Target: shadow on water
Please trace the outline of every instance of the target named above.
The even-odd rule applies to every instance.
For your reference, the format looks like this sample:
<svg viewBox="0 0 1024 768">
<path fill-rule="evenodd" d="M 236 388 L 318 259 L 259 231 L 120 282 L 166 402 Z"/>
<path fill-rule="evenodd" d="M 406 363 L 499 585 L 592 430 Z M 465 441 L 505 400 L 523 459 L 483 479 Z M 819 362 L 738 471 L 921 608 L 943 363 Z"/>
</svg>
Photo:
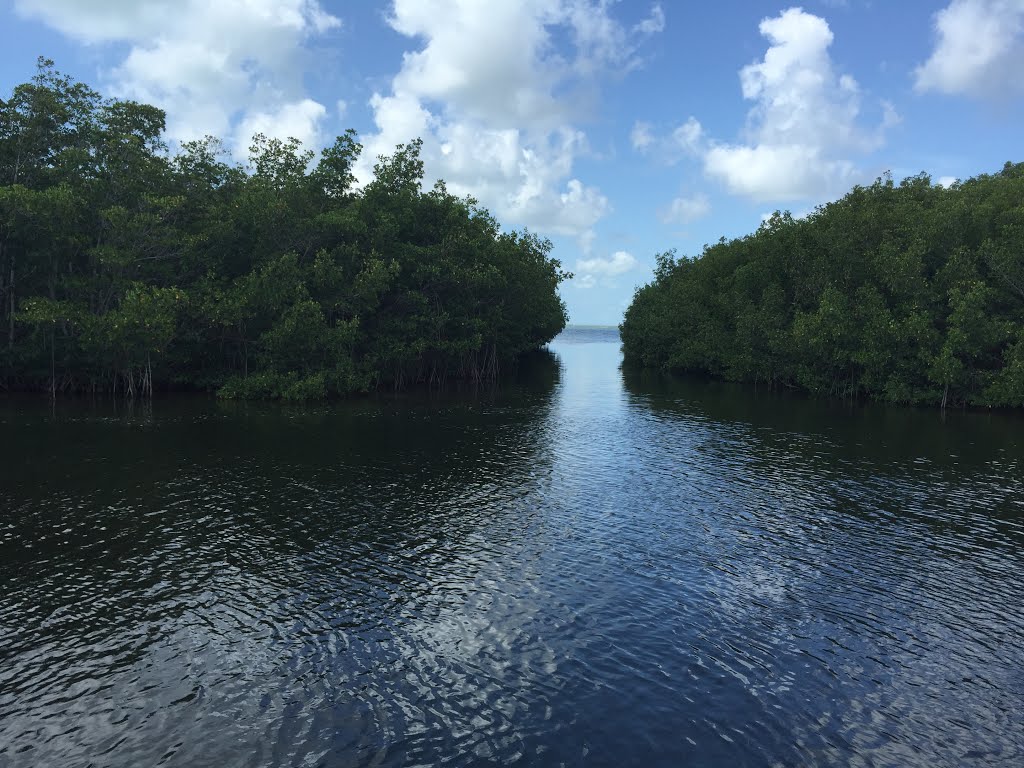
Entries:
<svg viewBox="0 0 1024 768">
<path fill-rule="evenodd" d="M 435 637 L 442 612 L 489 597 L 479 583 L 492 552 L 529 533 L 540 502 L 535 478 L 550 461 L 544 433 L 561 372 L 557 358 L 545 350 L 525 361 L 503 387 L 412 393 L 317 405 L 227 403 L 205 398 L 166 398 L 143 404 L 77 401 L 8 400 L 0 404 L 0 506 L 6 510 L 0 526 L 0 628 L 5 638 L 0 659 L 0 765 L 155 765 L 163 755 L 179 763 L 290 764 L 304 755 L 355 766 L 398 750 L 397 764 L 416 752 L 402 741 L 431 723 L 451 744 L 464 703 L 424 705 L 422 694 L 458 687 L 500 700 L 500 691 L 477 684 L 438 655 L 468 627 L 447 626 L 452 638 Z M 501 734 L 500 723 L 475 738 L 484 744 Z"/>
<path fill-rule="evenodd" d="M 221 401 L 203 397 L 181 397 L 131 404 L 108 401 L 64 401 L 52 413 L 48 404 L 26 398 L 0 404 L 0 422 L 5 438 L 0 445 L 0 465 L 5 469 L 0 501 L 9 505 L 6 541 L 33 542 L 30 546 L 6 552 L 5 563 L 16 570 L 19 563 L 38 562 L 40 551 L 93 558 L 87 547 L 91 539 L 102 541 L 115 560 L 123 553 L 145 554 L 143 547 L 163 548 L 168 541 L 148 535 L 166 529 L 172 517 L 183 524 L 195 518 L 192 503 L 169 504 L 177 494 L 205 485 L 231 490 L 229 505 L 212 507 L 223 514 L 249 517 L 284 533 L 296 525 L 310 541 L 335 528 L 338 514 L 365 515 L 368 524 L 400 527 L 416 520 L 432 523 L 437 510 L 423 500 L 424 493 L 442 499 L 495 475 L 511 486 L 543 461 L 542 429 L 559 379 L 559 362 L 549 351 L 535 355 L 505 387 L 442 392 L 420 392 L 325 404 L 291 405 Z M 123 523 L 124 550 L 112 546 L 110 526 L 76 525 L 73 536 L 51 538 L 45 534 L 71 525 L 68 504 Z M 360 491 L 364 484 L 389 488 L 389 507 L 384 511 Z M 352 499 L 322 497 L 331 490 L 344 490 Z M 202 526 L 184 526 L 206 538 Z M 282 545 L 288 537 L 275 535 L 272 544 Z"/>
<path fill-rule="evenodd" d="M 959 516 L 944 514 L 950 507 L 985 517 L 985 527 L 1000 526 L 1005 534 L 1013 533 L 1023 514 L 1019 500 L 1024 494 L 1024 418 L 1017 412 L 952 411 L 944 414 L 936 410 L 810 399 L 786 393 L 761 392 L 736 384 L 622 367 L 622 380 L 633 406 L 706 436 L 703 452 L 731 463 L 741 458 L 773 480 L 807 476 L 818 485 L 808 493 L 831 487 L 837 492 L 863 496 L 843 508 L 852 512 L 884 509 L 941 527 L 963 523 L 962 533 L 976 530 L 974 515 Z"/>
<path fill-rule="evenodd" d="M 976 411 L 926 409 L 808 398 L 801 395 L 761 390 L 745 385 L 696 377 L 680 376 L 623 366 L 622 375 L 625 388 L 635 401 L 655 410 L 721 422 L 748 424 L 753 430 L 800 435 L 816 435 L 833 440 L 838 450 L 846 454 L 872 456 L 884 465 L 887 459 L 915 457 L 941 464 L 988 460 L 996 452 L 1020 454 L 1024 445 L 1024 415 L 1014 410 Z"/>
</svg>

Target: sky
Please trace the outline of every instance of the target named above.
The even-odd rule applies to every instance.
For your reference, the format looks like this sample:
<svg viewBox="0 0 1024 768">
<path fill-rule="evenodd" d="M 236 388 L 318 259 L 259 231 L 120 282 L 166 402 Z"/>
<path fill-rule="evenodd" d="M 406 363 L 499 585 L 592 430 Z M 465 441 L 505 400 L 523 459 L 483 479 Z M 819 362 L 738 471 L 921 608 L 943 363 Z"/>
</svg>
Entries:
<svg viewBox="0 0 1024 768">
<path fill-rule="evenodd" d="M 427 186 L 443 178 L 451 192 L 477 198 L 508 229 L 527 228 L 552 240 L 553 254 L 574 277 L 560 288 L 574 324 L 617 324 L 637 287 L 651 279 L 655 256 L 670 249 L 692 257 L 706 244 L 752 232 L 776 209 L 800 216 L 889 171 L 896 180 L 923 172 L 944 185 L 1024 160 L 1024 0 L 808 0 L 799 6 L 765 1 L 533 0 L 88 0 L 0 0 L 0 95 L 32 77 L 38 55 L 52 58 L 59 69 L 113 97 L 136 99 L 165 109 L 170 144 L 210 134 L 222 137 L 241 162 L 253 133 L 297 138 L 317 150 L 348 128 L 356 129 L 364 146 L 358 177 L 369 179 L 375 158 L 416 137 L 422 138 Z"/>
</svg>

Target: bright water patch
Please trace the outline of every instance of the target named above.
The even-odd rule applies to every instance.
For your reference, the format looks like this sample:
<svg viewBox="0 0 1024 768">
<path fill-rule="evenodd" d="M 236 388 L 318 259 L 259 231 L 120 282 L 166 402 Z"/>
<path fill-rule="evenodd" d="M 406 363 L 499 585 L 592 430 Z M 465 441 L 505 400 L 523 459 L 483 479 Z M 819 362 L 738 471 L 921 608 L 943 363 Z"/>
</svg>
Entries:
<svg viewBox="0 0 1024 768">
<path fill-rule="evenodd" d="M 615 333 L 577 330 L 551 344 L 557 361 L 540 359 L 503 391 L 377 399 L 311 407 L 221 404 L 201 398 L 158 399 L 150 408 L 15 399 L 0 410 L 0 766 L 552 765 L 1019 765 L 1024 763 L 1024 614 L 1024 457 L 1019 416 L 862 408 L 771 396 L 753 390 L 620 371 Z"/>
</svg>

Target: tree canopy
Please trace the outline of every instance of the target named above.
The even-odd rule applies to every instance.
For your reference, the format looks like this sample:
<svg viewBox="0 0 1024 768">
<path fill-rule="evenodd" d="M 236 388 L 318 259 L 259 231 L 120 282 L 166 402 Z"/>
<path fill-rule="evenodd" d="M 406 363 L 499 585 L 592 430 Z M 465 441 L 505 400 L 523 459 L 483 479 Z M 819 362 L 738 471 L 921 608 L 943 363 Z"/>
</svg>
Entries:
<svg viewBox="0 0 1024 768">
<path fill-rule="evenodd" d="M 462 378 L 492 378 L 518 356 L 547 342 L 565 326 L 566 314 L 556 288 L 567 276 L 551 254 L 551 243 L 528 232 L 507 232 L 472 199 L 455 197 L 440 183 L 425 192 L 418 139 L 378 161 L 373 181 L 358 189 L 353 169 L 361 149 L 354 132 L 349 131 L 316 156 L 295 141 L 255 136 L 246 167 L 232 163 L 216 138 L 186 143 L 172 155 L 163 137 L 166 117 L 160 109 L 131 101 L 110 100 L 54 70 L 53 62 L 40 59 L 37 75 L 0 104 L 0 387 L 29 390 L 151 392 L 156 388 L 215 389 L 225 396 L 303 399 Z"/>
<path fill-rule="evenodd" d="M 889 177 L 852 191 L 801 219 L 777 212 L 752 235 L 709 245 L 696 258 L 677 258 L 673 251 L 659 256 L 653 281 L 636 292 L 621 327 L 625 359 L 630 363 L 804 390 L 810 393 L 911 404 L 1002 406 L 1024 406 L 1024 164 L 1006 164 L 1000 173 L 979 176 L 946 188 L 932 184 L 925 174 L 895 184 Z"/>
</svg>

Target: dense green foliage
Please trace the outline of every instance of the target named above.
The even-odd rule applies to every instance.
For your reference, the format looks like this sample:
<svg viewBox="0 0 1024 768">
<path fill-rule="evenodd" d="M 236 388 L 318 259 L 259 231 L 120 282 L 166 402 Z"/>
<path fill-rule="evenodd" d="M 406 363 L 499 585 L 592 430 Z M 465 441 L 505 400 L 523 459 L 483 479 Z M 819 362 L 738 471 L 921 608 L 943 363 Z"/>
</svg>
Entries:
<svg viewBox="0 0 1024 768">
<path fill-rule="evenodd" d="M 317 160 L 296 143 L 255 136 L 248 168 L 228 164 L 216 139 L 188 143 L 172 156 L 163 141 L 164 114 L 156 108 L 128 101 L 112 101 L 54 71 L 51 62 L 41 60 L 37 76 L 0 105 L 0 388 L 139 393 L 161 388 L 215 388 L 226 396 L 300 399 L 459 378 L 492 378 L 519 355 L 546 342 L 564 327 L 566 316 L 556 287 L 566 276 L 550 254 L 551 243 L 528 233 L 502 232 L 494 219 L 471 200 L 451 196 L 441 183 L 424 193 L 418 140 L 379 160 L 373 181 L 357 191 L 352 168 L 361 149 L 352 131 L 338 138 Z"/>
<path fill-rule="evenodd" d="M 659 257 L 654 281 L 638 290 L 620 328 L 627 362 L 671 370 L 699 372 L 734 380 L 797 388 L 817 394 L 920 404 L 1024 405 L 1024 164 L 1007 164 L 999 174 L 982 176 L 945 188 L 932 185 L 924 174 L 895 185 L 889 178 L 861 188 L 799 220 L 778 212 L 752 235 L 707 246 L 699 258 L 677 258 L 671 251 Z"/>
</svg>

